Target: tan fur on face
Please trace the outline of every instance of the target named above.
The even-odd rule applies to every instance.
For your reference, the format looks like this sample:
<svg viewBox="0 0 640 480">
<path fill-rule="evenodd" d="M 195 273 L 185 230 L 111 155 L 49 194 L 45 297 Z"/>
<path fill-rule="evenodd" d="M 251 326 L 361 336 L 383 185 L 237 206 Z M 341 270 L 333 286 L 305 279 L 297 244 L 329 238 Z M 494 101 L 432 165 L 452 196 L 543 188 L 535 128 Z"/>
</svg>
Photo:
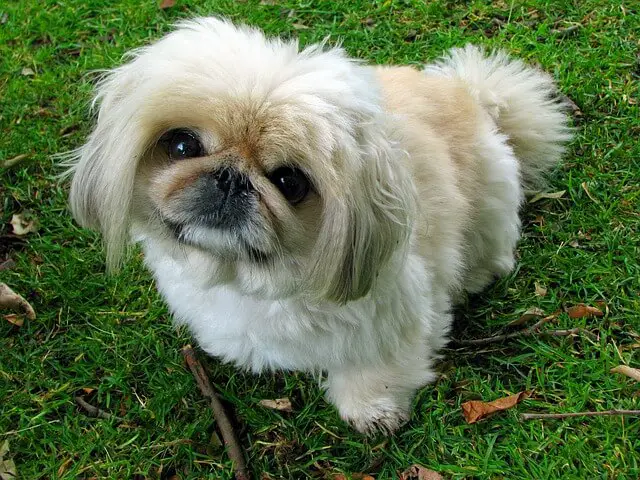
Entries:
<svg viewBox="0 0 640 480">
<path fill-rule="evenodd" d="M 172 112 L 172 121 L 149 125 L 149 130 L 159 132 L 154 135 L 158 139 L 164 132 L 177 128 L 189 128 L 194 130 L 202 141 L 205 152 L 204 157 L 172 161 L 167 156 L 162 143 L 156 143 L 139 165 L 136 183 L 138 202 L 142 206 L 137 215 L 143 218 L 147 216 L 144 198 L 148 198 L 164 218 L 175 221 L 182 217 L 181 211 L 186 205 L 180 201 L 180 194 L 202 176 L 230 167 L 246 175 L 257 193 L 259 215 L 265 228 L 275 233 L 277 248 L 286 248 L 291 255 L 307 252 L 313 247 L 322 214 L 322 204 L 316 192 L 312 190 L 304 201 L 292 207 L 267 177 L 269 173 L 285 165 L 304 169 L 312 177 L 315 168 L 312 164 L 313 156 L 304 148 L 307 144 L 300 126 L 289 114 L 289 107 L 285 105 L 256 109 L 249 103 L 243 105 L 239 102 L 208 102 L 209 111 L 199 107 L 187 109 L 181 97 L 175 102 L 167 101 L 152 107 L 156 113 L 163 110 Z"/>
<path fill-rule="evenodd" d="M 167 201 L 174 196 L 197 180 L 200 176 L 218 171 L 226 167 L 232 167 L 249 176 L 249 174 L 255 169 L 244 156 L 227 151 L 218 154 L 210 155 L 200 158 L 194 158 L 185 160 L 181 160 L 170 163 L 166 168 L 161 168 L 157 174 L 153 176 L 153 188 L 151 191 L 152 198 L 158 202 Z"/>
<path fill-rule="evenodd" d="M 201 175 L 217 170 L 223 166 L 231 166 L 247 175 L 259 195 L 261 222 L 277 235 L 273 242 L 282 255 L 308 271 L 302 275 L 318 283 L 317 288 L 340 302 L 366 294 L 375 280 L 379 266 L 384 264 L 395 247 L 401 249 L 408 232 L 412 189 L 404 172 L 393 167 L 394 157 L 402 154 L 387 138 L 380 125 L 355 130 L 360 121 L 348 117 L 348 111 L 339 111 L 339 120 L 345 123 L 342 129 L 327 117 L 328 112 L 314 117 L 308 107 L 287 100 L 242 101 L 221 96 L 187 98 L 183 88 L 173 86 L 181 91 L 179 96 L 165 95 L 147 102 L 142 117 L 151 122 L 147 128 L 160 134 L 175 128 L 192 128 L 202 137 L 207 157 L 170 163 L 160 145 L 147 156 L 138 173 L 137 190 L 143 192 L 168 219 L 175 220 L 181 217 L 182 202 L 171 201 Z M 308 198 L 293 208 L 266 177 L 268 173 L 285 165 L 297 167 L 307 173 L 314 187 Z M 297 258 L 297 254 L 307 256 L 313 251 L 313 257 Z M 154 123 L 156 119 L 164 119 L 161 123 Z"/>
</svg>

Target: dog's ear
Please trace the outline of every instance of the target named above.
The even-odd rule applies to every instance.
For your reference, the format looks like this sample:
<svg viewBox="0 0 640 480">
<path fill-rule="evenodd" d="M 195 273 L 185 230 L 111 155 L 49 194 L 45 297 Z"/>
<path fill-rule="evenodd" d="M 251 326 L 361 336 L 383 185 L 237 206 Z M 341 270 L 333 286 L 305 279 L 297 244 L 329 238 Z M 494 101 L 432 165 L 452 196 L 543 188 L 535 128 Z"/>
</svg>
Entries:
<svg viewBox="0 0 640 480">
<path fill-rule="evenodd" d="M 102 233 L 106 251 L 107 265 L 109 269 L 117 268 L 129 239 L 130 213 L 137 164 L 146 147 L 143 128 L 136 123 L 135 106 L 129 97 L 135 89 L 136 80 L 134 69 L 131 63 L 104 74 L 98 83 L 93 105 L 98 108 L 97 123 L 84 145 L 69 154 L 67 162 L 68 174 L 72 177 L 69 201 L 71 210 L 76 220 L 83 226 L 96 229 Z"/>
<path fill-rule="evenodd" d="M 406 252 L 415 203 L 415 193 L 407 172 L 401 162 L 401 157 L 406 154 L 393 146 L 381 129 L 374 125 L 368 125 L 362 130 L 357 151 L 345 153 L 361 157 L 346 162 L 357 166 L 353 174 L 353 179 L 342 194 L 343 198 L 328 199 L 325 203 L 325 209 L 322 228 L 315 249 L 316 257 L 311 278 L 316 282 L 315 291 L 322 292 L 325 298 L 339 303 L 343 303 L 363 297 L 371 290 L 381 269 L 387 265 L 392 255 L 402 255 Z"/>
</svg>

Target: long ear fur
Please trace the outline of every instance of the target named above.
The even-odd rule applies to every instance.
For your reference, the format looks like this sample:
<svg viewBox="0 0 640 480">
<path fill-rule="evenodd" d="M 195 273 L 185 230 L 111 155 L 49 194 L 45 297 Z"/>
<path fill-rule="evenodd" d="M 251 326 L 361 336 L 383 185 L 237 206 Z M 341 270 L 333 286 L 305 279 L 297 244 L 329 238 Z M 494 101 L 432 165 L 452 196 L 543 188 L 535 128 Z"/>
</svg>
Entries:
<svg viewBox="0 0 640 480">
<path fill-rule="evenodd" d="M 136 80 L 131 71 L 131 63 L 106 73 L 98 83 L 93 105 L 99 107 L 96 126 L 85 144 L 69 154 L 65 163 L 68 168 L 67 175 L 72 177 L 69 201 L 72 212 L 76 220 L 83 226 L 96 229 L 102 233 L 106 251 L 107 268 L 112 270 L 118 267 L 129 238 L 129 221 L 135 175 L 138 161 L 145 148 L 145 139 L 141 137 L 141 128 L 135 124 L 135 106 L 132 101 L 128 101 L 128 93 L 134 89 Z"/>
<path fill-rule="evenodd" d="M 390 144 L 380 126 L 364 126 L 361 133 L 359 158 L 355 182 L 348 191 L 343 192 L 347 201 L 331 201 L 326 204 L 325 218 L 316 247 L 317 258 L 312 278 L 317 282 L 316 291 L 324 292 L 325 298 L 341 303 L 360 298 L 366 295 L 372 287 L 380 270 L 386 266 L 392 255 L 406 253 L 415 205 L 415 192 L 407 172 L 401 162 L 401 157 L 407 154 Z"/>
</svg>

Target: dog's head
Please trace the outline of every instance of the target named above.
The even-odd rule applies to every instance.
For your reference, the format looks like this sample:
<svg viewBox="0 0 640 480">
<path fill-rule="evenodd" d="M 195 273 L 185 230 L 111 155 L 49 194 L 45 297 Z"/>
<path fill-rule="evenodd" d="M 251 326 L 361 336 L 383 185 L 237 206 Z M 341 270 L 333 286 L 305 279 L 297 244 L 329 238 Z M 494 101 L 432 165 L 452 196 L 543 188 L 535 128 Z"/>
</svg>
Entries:
<svg viewBox="0 0 640 480">
<path fill-rule="evenodd" d="M 130 62 L 107 73 L 98 85 L 96 100 L 99 110 L 97 123 L 86 144 L 76 152 L 70 200 L 73 212 L 81 224 L 99 229 L 104 237 L 109 265 L 117 266 L 133 225 L 146 236 L 163 236 L 185 249 L 196 249 L 242 272 L 240 286 L 258 278 L 270 283 L 268 291 L 292 294 L 292 290 L 342 302 L 361 297 L 369 291 L 378 272 L 406 242 L 413 191 L 399 158 L 402 154 L 388 137 L 373 71 L 348 59 L 342 50 L 312 46 L 299 52 L 297 43 L 266 38 L 260 31 L 213 18 L 202 18 L 180 24 L 178 29 L 154 44 L 133 53 Z"/>
</svg>

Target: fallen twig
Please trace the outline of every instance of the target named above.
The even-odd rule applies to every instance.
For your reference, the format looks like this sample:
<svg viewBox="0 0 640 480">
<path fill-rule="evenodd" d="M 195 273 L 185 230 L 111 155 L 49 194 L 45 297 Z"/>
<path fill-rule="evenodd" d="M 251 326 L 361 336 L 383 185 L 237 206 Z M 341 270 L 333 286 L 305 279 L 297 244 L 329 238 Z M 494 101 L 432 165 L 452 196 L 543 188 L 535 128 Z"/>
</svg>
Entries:
<svg viewBox="0 0 640 480">
<path fill-rule="evenodd" d="M 553 336 L 558 337 L 575 335 L 581 333 L 587 333 L 587 331 L 581 328 L 572 328 L 574 329 L 558 330 L 552 330 L 542 331 L 538 333 L 541 335 Z"/>
<path fill-rule="evenodd" d="M 560 28 L 551 30 L 551 34 L 552 33 L 561 37 L 565 37 L 571 35 L 576 32 L 583 27 L 582 26 L 581 24 L 575 24 L 569 26 L 565 28 Z"/>
<path fill-rule="evenodd" d="M 640 416 L 640 410 L 626 410 L 612 409 L 614 410 L 600 411 L 591 411 L 568 413 L 547 414 L 543 413 L 524 413 L 520 415 L 521 420 L 546 419 L 561 419 L 573 417 L 594 416 L 610 416 L 619 415 Z"/>
<path fill-rule="evenodd" d="M 249 479 L 244 458 L 244 454 L 235 433 L 230 420 L 225 411 L 225 409 L 213 388 L 207 376 L 201 363 L 197 360 L 195 352 L 190 344 L 182 348 L 182 353 L 188 366 L 191 371 L 202 394 L 210 400 L 213 413 L 221 433 L 230 459 L 232 460 L 236 480 L 247 480 Z"/>
<path fill-rule="evenodd" d="M 557 336 L 555 337 L 575 335 L 584 330 L 580 328 L 576 328 L 565 330 L 550 330 L 540 331 L 539 328 L 546 323 L 556 318 L 555 314 L 543 318 L 530 327 L 519 331 L 490 337 L 476 339 L 462 340 L 454 340 L 452 343 L 457 346 L 479 346 L 502 342 L 511 339 L 521 337 L 536 335 Z"/>
<path fill-rule="evenodd" d="M 102 410 L 90 404 L 81 396 L 75 396 L 74 401 L 75 399 L 76 404 L 86 411 L 89 415 L 95 417 L 109 420 L 124 421 L 124 419 L 112 414 Z"/>
<path fill-rule="evenodd" d="M 495 343 L 500 343 L 506 340 L 521 337 L 531 336 L 535 335 L 559 337 L 570 336 L 586 331 L 584 329 L 576 328 L 565 330 L 553 330 L 537 331 L 530 328 L 525 330 L 497 336 L 477 339 L 465 340 L 457 340 L 453 343 L 458 346 L 482 346 Z"/>
</svg>

